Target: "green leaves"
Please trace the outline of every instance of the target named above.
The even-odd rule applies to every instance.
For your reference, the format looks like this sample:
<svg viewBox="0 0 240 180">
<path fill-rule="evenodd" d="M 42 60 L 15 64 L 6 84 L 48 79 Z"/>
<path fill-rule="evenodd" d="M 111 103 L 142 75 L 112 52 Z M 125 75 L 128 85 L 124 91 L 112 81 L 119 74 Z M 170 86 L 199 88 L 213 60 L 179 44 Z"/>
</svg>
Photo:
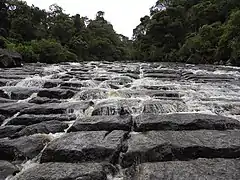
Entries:
<svg viewBox="0 0 240 180">
<path fill-rule="evenodd" d="M 226 64 L 240 65 L 240 2 L 236 0 L 158 0 L 155 6 L 150 9 L 151 17 L 145 20 L 147 18 L 141 18 L 141 22 L 134 31 L 134 46 L 139 55 L 138 58 L 150 61 L 178 61 L 192 63 L 218 63 L 222 62 Z"/>
</svg>

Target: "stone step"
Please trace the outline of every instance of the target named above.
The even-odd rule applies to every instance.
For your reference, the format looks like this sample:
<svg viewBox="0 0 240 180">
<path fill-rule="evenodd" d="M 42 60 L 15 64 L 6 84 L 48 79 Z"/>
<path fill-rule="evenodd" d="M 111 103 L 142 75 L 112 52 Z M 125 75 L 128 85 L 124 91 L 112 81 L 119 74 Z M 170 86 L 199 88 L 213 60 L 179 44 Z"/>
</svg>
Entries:
<svg viewBox="0 0 240 180">
<path fill-rule="evenodd" d="M 0 159 L 3 160 L 7 160 L 11 161 L 16 160 L 24 160 L 31 159 L 38 155 L 45 146 L 50 140 L 47 136 L 41 135 L 32 135 L 34 136 L 23 137 L 15 139 L 9 139 L 3 138 L 5 139 L 0 139 L 0 155 L 1 153 Z"/>
<path fill-rule="evenodd" d="M 7 161 L 0 160 L 0 179 L 3 180 L 7 178 L 9 176 L 13 176 L 20 171 L 18 167 L 11 163 Z"/>
<path fill-rule="evenodd" d="M 120 116 L 116 115 L 118 116 L 95 116 L 77 119 L 75 122 L 68 131 L 68 132 L 85 131 L 109 131 L 118 130 L 131 131 L 132 125 L 132 117 L 130 116 Z"/>
<path fill-rule="evenodd" d="M 127 141 L 127 151 L 121 155 L 121 166 L 125 168 L 130 166 L 136 163 L 155 162 L 177 160 L 187 160 L 201 158 L 240 158 L 240 130 L 217 131 L 215 130 L 200 130 L 196 131 L 151 131 L 143 133 L 131 133 L 130 137 Z"/>
<path fill-rule="evenodd" d="M 218 130 L 236 129 L 240 129 L 240 123 L 238 120 L 231 118 L 217 115 L 213 115 L 196 113 L 175 113 L 171 114 L 143 114 L 138 116 L 133 119 L 134 123 L 134 131 L 141 131 L 162 130 L 174 130 L 178 131 L 183 130 L 197 130 L 201 129 Z"/>
<path fill-rule="evenodd" d="M 46 121 L 48 122 L 43 122 L 36 124 L 31 125 L 24 128 L 19 131 L 16 132 L 9 135 L 9 137 L 13 138 L 17 138 L 23 136 L 29 136 L 35 134 L 46 134 L 53 133 L 64 132 L 64 130 L 68 128 L 68 124 L 64 123 L 65 122 L 55 121 Z"/>
<path fill-rule="evenodd" d="M 126 132 L 122 131 L 112 131 L 110 134 L 106 131 L 83 131 L 85 132 L 69 133 L 59 138 L 52 141 L 48 145 L 44 150 L 41 157 L 41 162 L 66 162 L 70 163 L 81 162 L 100 162 L 105 161 L 110 162 L 114 164 L 118 160 L 118 156 L 121 150 L 122 142 Z"/>
<path fill-rule="evenodd" d="M 43 115 L 25 114 L 24 114 L 22 115 L 21 115 L 11 119 L 7 124 L 8 125 L 31 125 L 43 122 L 50 121 L 72 121 L 76 119 L 76 116 L 74 115 L 57 114 Z"/>
<path fill-rule="evenodd" d="M 113 171 L 114 173 L 114 166 L 113 168 L 110 164 L 90 163 L 77 164 L 69 163 L 43 163 L 45 164 L 40 164 L 26 170 L 14 177 L 13 180 L 66 180 L 107 180 L 107 176 L 112 174 Z"/>
<path fill-rule="evenodd" d="M 171 161 L 167 162 L 149 163 L 144 163 L 134 168 L 130 168 L 126 171 L 124 180 L 181 180 L 198 180 L 202 179 L 207 180 L 235 180 L 239 179 L 240 175 L 240 159 L 196 159 L 198 160 L 184 161 Z"/>
</svg>

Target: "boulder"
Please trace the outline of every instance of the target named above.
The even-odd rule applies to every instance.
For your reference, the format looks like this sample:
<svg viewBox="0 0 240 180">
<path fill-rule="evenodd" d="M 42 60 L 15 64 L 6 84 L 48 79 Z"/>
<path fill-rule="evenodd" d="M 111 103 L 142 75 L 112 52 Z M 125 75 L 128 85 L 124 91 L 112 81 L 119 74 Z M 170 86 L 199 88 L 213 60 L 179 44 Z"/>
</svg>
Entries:
<svg viewBox="0 0 240 180">
<path fill-rule="evenodd" d="M 58 114 L 65 114 L 67 112 L 67 108 L 66 107 L 62 107 L 61 104 L 56 103 L 52 103 L 50 104 L 36 105 L 32 105 L 32 107 L 27 108 L 20 111 L 20 114 L 30 114 L 41 115 Z"/>
<path fill-rule="evenodd" d="M 0 123 L 2 123 L 6 118 L 6 117 L 0 114 Z"/>
<path fill-rule="evenodd" d="M 85 131 L 83 132 L 69 133 L 59 138 L 52 141 L 48 145 L 44 150 L 41 157 L 41 162 L 67 162 L 71 163 L 80 162 L 97 162 L 106 161 L 114 163 L 118 160 L 118 156 L 121 150 L 122 143 L 125 133 L 124 131 L 112 131 L 110 134 L 106 131 Z"/>
<path fill-rule="evenodd" d="M 32 106 L 32 104 L 23 102 L 17 103 L 12 102 L 10 103 L 6 103 L 0 104 L 0 114 L 4 115 L 4 116 L 8 117 L 12 116 L 21 111 L 22 111 L 27 108 L 31 106 Z"/>
<path fill-rule="evenodd" d="M 17 117 L 11 119 L 7 124 L 10 125 L 31 125 L 43 122 L 50 121 L 71 121 L 76 119 L 76 116 L 74 115 L 57 114 L 43 115 L 42 115 L 24 114 Z"/>
<path fill-rule="evenodd" d="M 41 97 L 46 97 L 52 99 L 67 99 L 72 98 L 75 94 L 76 93 L 70 90 L 54 89 L 48 89 L 46 90 L 41 90 L 38 92 L 38 96 Z"/>
<path fill-rule="evenodd" d="M 2 98 L 9 99 L 9 95 L 4 91 L 0 89 L 0 98 Z"/>
<path fill-rule="evenodd" d="M 11 136 L 17 132 L 23 129 L 25 126 L 19 126 L 21 125 L 17 126 L 13 126 L 12 125 L 8 126 L 0 126 L 0 138 L 10 137 Z"/>
<path fill-rule="evenodd" d="M 238 120 L 218 115 L 214 115 L 195 113 L 174 113 L 172 114 L 159 114 L 161 115 L 153 114 L 143 114 L 138 116 L 133 119 L 134 121 L 134 131 L 141 131 L 162 130 L 197 130 L 201 129 L 218 130 L 237 129 L 240 129 L 240 123 Z"/>
<path fill-rule="evenodd" d="M 17 167 L 11 163 L 7 161 L 0 160 L 0 179 L 3 180 L 7 178 L 9 176 L 13 176 L 20 171 L 18 167 Z"/>
<path fill-rule="evenodd" d="M 14 100 L 3 98 L 0 97 L 0 104 L 3 103 L 7 103 L 16 102 L 16 100 Z"/>
<path fill-rule="evenodd" d="M 201 158 L 240 158 L 240 131 L 238 130 L 219 131 L 213 130 L 199 130 L 197 131 L 151 131 L 144 133 L 131 133 L 130 137 L 127 142 L 128 146 L 126 153 L 122 153 L 121 164 L 122 167 L 129 167 L 135 163 L 154 162 L 164 161 L 179 160 L 187 160 Z"/>
<path fill-rule="evenodd" d="M 113 174 L 108 170 L 113 170 L 114 172 L 114 168 L 109 164 L 91 163 L 76 164 L 70 163 L 43 163 L 45 164 L 40 164 L 26 170 L 13 178 L 13 180 L 108 180 L 107 176 Z"/>
<path fill-rule="evenodd" d="M 55 103 L 61 103 L 61 101 L 57 99 L 50 99 L 46 97 L 37 97 L 39 96 L 35 97 L 31 99 L 28 101 L 29 103 L 40 104 Z"/>
<path fill-rule="evenodd" d="M 0 139 L 0 152 L 1 156 L 0 159 L 3 160 L 11 160 L 9 161 L 18 160 L 22 160 L 31 159 L 38 155 L 48 142 L 50 141 L 48 137 L 47 139 L 47 136 L 39 135 L 32 135 L 34 136 L 23 137 L 16 139 Z"/>
<path fill-rule="evenodd" d="M 207 180 L 211 180 L 215 179 L 222 180 L 235 180 L 239 179 L 240 175 L 240 159 L 196 159 L 198 160 L 184 161 L 172 161 L 166 162 L 150 163 L 146 163 L 139 165 L 135 168 L 131 168 L 126 171 L 124 180 L 171 180 L 194 180 L 192 179 L 198 180 L 202 179 Z"/>
<path fill-rule="evenodd" d="M 68 132 L 85 131 L 107 131 L 120 130 L 131 131 L 132 123 L 132 117 L 130 116 L 120 116 L 116 115 L 118 116 L 95 116 L 77 119 L 75 122 L 68 131 Z"/>
<path fill-rule="evenodd" d="M 12 136 L 11 134 L 11 138 L 17 138 L 23 136 L 29 136 L 35 134 L 47 134 L 51 133 L 64 132 L 65 129 L 68 128 L 68 124 L 58 121 L 47 121 L 49 122 L 44 122 L 28 126 L 24 128 L 17 132 L 15 132 Z"/>
<path fill-rule="evenodd" d="M 0 48 L 0 68 L 8 68 L 17 67 L 21 67 L 22 56 L 19 53 Z"/>
</svg>

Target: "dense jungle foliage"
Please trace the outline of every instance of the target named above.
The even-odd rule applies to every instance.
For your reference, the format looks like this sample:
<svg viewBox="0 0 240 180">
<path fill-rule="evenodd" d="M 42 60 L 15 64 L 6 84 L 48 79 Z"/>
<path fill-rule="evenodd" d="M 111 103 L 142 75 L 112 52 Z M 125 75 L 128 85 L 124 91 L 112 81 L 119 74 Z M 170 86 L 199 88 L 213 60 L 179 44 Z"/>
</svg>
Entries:
<svg viewBox="0 0 240 180">
<path fill-rule="evenodd" d="M 160 62 L 161 61 L 190 63 L 240 65 L 240 0 L 158 0 L 154 6 L 150 8 L 150 15 L 145 16 L 140 19 L 140 23 L 133 31 L 133 36 L 131 40 L 123 35 L 116 33 L 111 23 L 106 20 L 102 11 L 97 12 L 95 19 L 90 19 L 77 14 L 73 16 L 66 14 L 62 8 L 55 4 L 50 6 L 48 10 L 44 10 L 34 6 L 29 6 L 26 2 L 17 0 L 0 0 L 0 47 L 16 51 L 22 54 L 25 62 L 34 62 L 55 63 L 67 61 L 96 61 L 103 60 L 110 61 L 131 60 Z"/>
</svg>

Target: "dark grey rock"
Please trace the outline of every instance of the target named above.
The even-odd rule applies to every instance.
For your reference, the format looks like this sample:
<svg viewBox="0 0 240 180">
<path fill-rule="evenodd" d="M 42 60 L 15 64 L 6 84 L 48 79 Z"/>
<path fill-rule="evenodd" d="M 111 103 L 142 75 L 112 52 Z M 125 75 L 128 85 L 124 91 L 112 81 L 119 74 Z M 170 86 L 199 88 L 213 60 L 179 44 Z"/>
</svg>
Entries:
<svg viewBox="0 0 240 180">
<path fill-rule="evenodd" d="M 53 99 L 67 99 L 72 98 L 75 94 L 75 92 L 69 90 L 55 89 L 49 89 L 45 90 L 40 90 L 38 94 L 39 97 L 45 97 Z"/>
<path fill-rule="evenodd" d="M 0 114 L 0 123 L 2 123 L 6 118 L 6 117 Z"/>
<path fill-rule="evenodd" d="M 153 114 L 143 114 L 138 116 L 134 118 L 134 131 L 141 131 L 162 130 L 197 130 L 201 129 L 218 130 L 237 129 L 240 129 L 240 123 L 239 121 L 235 119 L 217 115 L 213 115 L 196 113 L 175 113 L 173 114 L 159 114 L 161 115 Z"/>
<path fill-rule="evenodd" d="M 23 102 L 19 103 L 8 103 L 0 104 L 0 114 L 1 114 L 7 117 L 13 116 L 15 114 L 31 106 L 32 106 L 32 104 Z"/>
<path fill-rule="evenodd" d="M 13 178 L 13 180 L 66 180 L 108 180 L 107 175 L 112 173 L 108 173 L 108 169 L 114 169 L 111 165 L 107 164 L 91 163 L 76 164 L 70 163 L 43 163 L 45 164 L 40 164 L 31 168 L 28 169 L 22 173 Z"/>
<path fill-rule="evenodd" d="M 48 136 L 40 135 L 32 135 L 34 136 L 23 137 L 16 139 L 0 139 L 0 153 L 1 155 L 0 159 L 5 160 L 9 160 L 11 161 L 16 160 L 20 160 L 31 159 L 38 155 L 40 152 L 50 140 L 46 137 Z"/>
<path fill-rule="evenodd" d="M 12 176 L 19 172 L 20 171 L 16 166 L 11 163 L 7 161 L 0 160 L 0 179 L 3 180 L 7 178 L 7 177 L 12 175 Z"/>
<path fill-rule="evenodd" d="M 0 48 L 0 68 L 5 68 L 20 67 L 21 65 L 22 57 L 19 53 Z"/>
<path fill-rule="evenodd" d="M 2 90 L 0 88 L 0 97 L 2 98 L 9 99 L 9 95 Z"/>
<path fill-rule="evenodd" d="M 69 132 L 83 131 L 106 131 L 121 130 L 130 131 L 132 126 L 132 117 L 130 116 L 93 116 L 91 117 L 81 118 L 75 121 L 75 122 L 71 127 L 69 130 Z"/>
<path fill-rule="evenodd" d="M 126 153 L 122 154 L 121 166 L 126 167 L 130 166 L 135 163 L 153 162 L 175 160 L 187 160 L 201 158 L 240 158 L 240 131 L 238 130 L 221 131 L 211 130 L 199 130 L 197 131 L 151 131 L 144 133 L 131 133 L 131 137 L 128 140 L 128 149 Z"/>
<path fill-rule="evenodd" d="M 0 126 L 0 138 L 10 137 L 11 136 L 17 132 L 23 129 L 25 126 L 13 126 L 9 125 L 11 126 Z"/>
<path fill-rule="evenodd" d="M 20 116 L 19 116 L 10 120 L 7 124 L 10 125 L 31 125 L 43 122 L 50 121 L 71 121 L 76 119 L 75 115 L 60 114 L 42 115 L 25 114 Z"/>
<path fill-rule="evenodd" d="M 27 136 L 35 134 L 47 134 L 51 133 L 64 132 L 65 129 L 68 128 L 68 124 L 58 121 L 46 121 L 48 122 L 43 122 L 41 123 L 28 126 L 17 132 L 12 135 L 11 138 L 17 138 L 23 136 Z"/>
<path fill-rule="evenodd" d="M 4 79 L 0 79 L 0 87 L 5 86 L 8 82 L 8 80 Z"/>
<path fill-rule="evenodd" d="M 37 93 L 39 90 L 40 89 L 32 88 L 23 88 L 15 87 L 6 88 L 8 89 L 6 90 L 11 92 L 10 98 L 14 100 L 23 100 L 29 98 L 33 93 Z"/>
<path fill-rule="evenodd" d="M 52 88 L 57 87 L 59 83 L 57 82 L 45 82 L 43 86 L 43 88 Z"/>
<path fill-rule="evenodd" d="M 3 103 L 12 103 L 17 101 L 14 100 L 3 98 L 0 97 L 0 104 Z"/>
<path fill-rule="evenodd" d="M 58 139 L 52 141 L 44 150 L 41 157 L 41 162 L 87 162 L 92 161 L 96 162 L 107 161 L 114 163 L 118 160 L 118 155 L 121 150 L 121 144 L 124 137 L 125 133 L 124 131 L 112 131 L 110 134 L 106 131 L 83 131 L 85 132 L 70 133 L 63 136 Z"/>
<path fill-rule="evenodd" d="M 38 115 L 42 114 L 42 115 L 46 114 L 44 115 L 53 114 L 65 114 L 67 112 L 67 108 L 62 106 L 60 105 L 62 104 L 55 103 L 50 103 L 52 104 L 35 105 L 31 105 L 33 106 L 20 111 L 21 114 L 34 114 Z"/>
<path fill-rule="evenodd" d="M 240 159 L 197 159 L 199 160 L 183 161 L 171 161 L 167 162 L 149 163 L 145 163 L 140 165 L 135 168 L 130 168 L 126 173 L 126 178 L 123 180 L 181 180 L 194 180 L 192 179 L 198 180 L 202 179 L 207 180 L 214 180 L 212 179 L 221 180 L 235 180 L 239 179 L 240 175 Z"/>
<path fill-rule="evenodd" d="M 46 97 L 37 97 L 39 96 L 35 97 L 29 100 L 28 102 L 31 103 L 39 104 L 54 103 L 61 103 L 61 101 L 57 99 L 50 99 Z"/>
</svg>

